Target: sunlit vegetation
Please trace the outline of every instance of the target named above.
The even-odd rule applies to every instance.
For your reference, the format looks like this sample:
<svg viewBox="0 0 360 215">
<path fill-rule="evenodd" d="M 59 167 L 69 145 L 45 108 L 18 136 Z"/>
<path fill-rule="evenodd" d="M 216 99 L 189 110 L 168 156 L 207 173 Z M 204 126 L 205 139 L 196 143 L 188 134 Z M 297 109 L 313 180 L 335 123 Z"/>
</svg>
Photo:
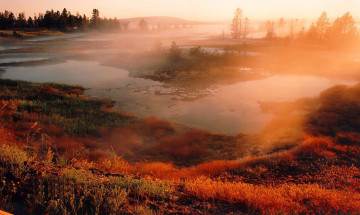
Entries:
<svg viewBox="0 0 360 215">
<path fill-rule="evenodd" d="M 53 83 L 37 83 L 0 79 L 0 209 L 17 214 L 252 214 L 360 214 L 360 84 L 352 86 L 336 86 L 326 90 L 316 97 L 287 102 L 258 102 L 263 111 L 273 114 L 273 118 L 260 133 L 228 135 L 193 128 L 152 117 L 142 117 L 114 109 L 114 100 L 85 97 L 84 87 Z M 266 78 L 277 74 L 308 75 L 345 80 L 358 79 L 360 35 L 357 23 L 350 12 L 331 20 L 325 11 L 311 25 L 304 19 L 285 19 L 261 21 L 256 29 L 242 9 L 236 8 L 229 33 L 196 40 L 180 34 L 163 36 L 165 31 L 193 28 L 197 24 L 171 24 L 175 18 L 158 18 L 164 22 L 155 24 L 141 17 L 122 21 L 100 17 L 99 10 L 93 9 L 91 17 L 72 13 L 65 8 L 61 11 L 50 10 L 27 18 L 24 13 L 15 14 L 9 11 L 0 12 L 0 41 L 21 44 L 20 48 L 1 50 L 11 60 L 0 63 L 1 67 L 40 65 L 68 60 L 95 60 L 102 64 L 129 70 L 131 76 L 162 82 L 165 90 L 169 86 L 173 91 L 165 95 L 175 95 L 185 101 L 208 95 L 216 86 Z M 67 32 L 100 31 L 130 31 L 121 37 L 107 41 L 97 34 L 96 42 L 91 38 L 76 40 L 66 39 L 35 42 L 20 39 L 31 37 L 63 35 Z M 22 53 L 26 57 L 38 52 L 54 54 L 61 53 L 65 56 L 47 59 L 11 62 L 12 55 Z M 129 20 L 137 20 L 136 32 L 131 29 Z M 162 41 L 176 40 L 167 48 L 162 47 Z M 188 98 L 178 95 L 179 91 L 196 95 Z M 150 43 L 157 37 L 155 47 L 150 48 Z M 154 95 L 162 95 L 162 91 L 155 90 Z M 264 35 L 249 38 L 252 33 Z M 229 101 L 218 99 L 220 105 Z M 0 73 L 7 70 L 0 68 Z"/>
<path fill-rule="evenodd" d="M 324 11 L 315 22 L 313 22 L 307 29 L 304 20 L 298 19 L 286 20 L 282 17 L 277 21 L 273 21 L 269 20 L 260 25 L 259 30 L 267 31 L 264 38 L 269 40 L 284 39 L 290 41 L 303 42 L 328 47 L 337 48 L 350 47 L 359 40 L 359 30 L 356 24 L 356 21 L 348 11 L 340 17 L 332 20 L 328 17 L 326 12 Z"/>
<path fill-rule="evenodd" d="M 232 159 L 247 152 L 248 148 L 244 142 L 248 142 L 247 137 L 243 135 L 231 136 L 215 135 L 205 131 L 192 131 L 178 132 L 171 123 L 151 117 L 141 119 L 133 115 L 112 109 L 113 102 L 108 100 L 91 99 L 84 96 L 82 87 L 49 83 L 43 84 L 20 81 L 0 80 L 1 84 L 0 103 L 2 108 L 0 120 L 10 129 L 14 131 L 25 142 L 43 153 L 47 152 L 46 147 L 50 146 L 52 150 L 57 152 L 69 159 L 71 158 L 97 160 L 110 157 L 115 153 L 133 161 L 147 160 L 171 162 L 181 165 L 188 165 L 214 159 Z M 238 150 L 233 150 L 234 146 Z"/>
<path fill-rule="evenodd" d="M 0 169 L 0 207 L 8 211 L 18 212 L 25 209 L 36 213 L 67 214 L 92 214 L 131 213 L 148 214 L 157 213 L 204 214 L 212 212 L 223 213 L 284 214 L 300 214 L 309 213 L 332 214 L 336 213 L 355 214 L 360 210 L 360 169 L 358 122 L 356 117 L 359 110 L 360 86 L 348 87 L 338 86 L 323 92 L 318 98 L 298 101 L 297 105 L 292 106 L 294 111 L 301 110 L 306 118 L 302 137 L 287 148 L 280 149 L 267 146 L 262 149 L 243 152 L 234 150 L 240 148 L 235 142 L 249 143 L 249 138 L 215 135 L 202 131 L 192 131 L 182 134 L 176 134 L 176 129 L 171 124 L 151 118 L 140 119 L 111 110 L 111 102 L 86 98 L 82 95 L 83 87 L 55 84 L 40 84 L 17 81 L 1 80 Z M 127 143 L 136 148 L 144 136 L 159 144 L 142 145 L 154 154 L 148 153 L 144 160 L 135 162 L 127 160 L 117 154 L 116 143 L 111 155 L 95 160 L 91 158 L 94 154 L 70 155 L 57 144 L 66 144 L 66 142 L 56 142 L 56 134 L 69 144 L 74 144 L 80 136 L 83 142 L 89 141 L 98 135 L 105 135 L 101 131 L 101 127 L 118 129 L 112 135 L 109 131 L 105 134 L 131 142 Z M 74 116 L 85 121 L 94 127 L 87 129 L 67 129 L 66 126 L 79 123 L 72 121 Z M 178 161 L 188 159 L 192 162 L 188 167 L 177 165 Z M 226 160 L 218 155 L 228 153 Z M 151 158 L 161 158 L 156 162 L 147 160 Z M 87 119 L 82 115 L 94 115 Z M 101 145 L 92 145 L 94 149 Z M 306 101 L 306 105 L 298 105 Z M 107 118 L 108 113 L 112 120 Z"/>
<path fill-rule="evenodd" d="M 170 48 L 167 50 L 162 49 L 150 55 L 143 55 L 137 58 L 150 58 L 151 60 L 139 63 L 136 67 L 127 67 L 131 70 L 135 71 L 136 76 L 150 79 L 181 87 L 192 88 L 198 88 L 205 89 L 212 85 L 234 83 L 241 81 L 260 79 L 266 77 L 266 74 L 254 73 L 242 71 L 242 68 L 250 68 L 262 70 L 261 65 L 256 64 L 261 56 L 247 54 L 257 47 L 251 45 L 243 44 L 231 46 L 224 46 L 218 47 L 213 50 L 207 50 L 206 47 L 195 46 L 187 49 L 180 47 L 173 41 Z"/>
<path fill-rule="evenodd" d="M 15 123 L 25 124 L 29 122 L 38 122 L 46 125 L 50 124 L 54 126 L 59 126 L 59 129 L 64 129 L 68 134 L 72 135 L 83 136 L 87 134 L 96 134 L 101 126 L 112 127 L 133 123 L 135 122 L 135 117 L 123 115 L 114 111 L 106 110 L 112 106 L 112 102 L 104 100 L 93 100 L 80 97 L 84 89 L 80 87 L 55 84 L 50 83 L 45 85 L 37 84 L 31 84 L 27 82 L 16 81 L 1 80 L 1 91 L 0 98 L 3 102 L 4 108 L 3 112 L 7 111 L 7 117 L 5 120 L 14 122 Z M 7 107 L 16 106 L 14 109 Z"/>
</svg>

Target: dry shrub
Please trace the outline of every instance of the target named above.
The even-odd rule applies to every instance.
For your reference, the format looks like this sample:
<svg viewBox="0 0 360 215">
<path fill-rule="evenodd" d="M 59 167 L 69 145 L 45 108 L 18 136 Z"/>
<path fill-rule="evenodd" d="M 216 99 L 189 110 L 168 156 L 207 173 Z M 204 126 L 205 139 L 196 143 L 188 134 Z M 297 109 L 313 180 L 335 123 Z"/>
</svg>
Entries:
<svg viewBox="0 0 360 215">
<path fill-rule="evenodd" d="M 78 96 L 83 94 L 84 90 L 82 89 L 72 89 L 65 91 L 67 94 L 74 95 Z"/>
<path fill-rule="evenodd" d="M 324 185 L 325 187 L 333 189 L 348 189 L 351 191 L 355 191 L 360 192 L 360 170 L 356 167 L 354 165 L 350 166 L 326 166 L 324 165 L 321 172 L 315 176 L 314 175 L 314 180 L 318 181 Z"/>
<path fill-rule="evenodd" d="M 134 172 L 134 167 L 131 165 L 121 157 L 117 156 L 115 156 L 111 159 L 104 159 L 98 162 L 97 163 L 97 167 L 102 170 L 117 174 L 129 174 L 133 172 Z"/>
<path fill-rule="evenodd" d="M 16 143 L 18 142 L 16 141 L 15 140 L 15 136 L 14 132 L 6 128 L 2 125 L 0 123 L 0 143 L 3 144 L 12 144 L 12 145 Z"/>
<path fill-rule="evenodd" d="M 97 167 L 97 163 L 95 163 L 92 161 L 82 160 L 78 160 L 74 158 L 71 161 L 71 167 L 73 167 L 77 169 L 86 169 L 95 168 L 96 165 Z"/>
<path fill-rule="evenodd" d="M 60 94 L 65 94 L 65 93 L 55 88 L 49 87 L 45 87 L 41 89 L 40 92 L 40 93 L 47 94 L 51 94 L 55 93 Z"/>
<path fill-rule="evenodd" d="M 356 132 L 339 132 L 341 133 L 337 133 L 336 137 L 337 141 L 341 144 L 352 145 L 356 145 L 360 143 L 360 133 Z"/>
<path fill-rule="evenodd" d="M 145 176 L 150 176 L 158 178 L 162 178 L 167 177 L 173 173 L 174 173 L 175 169 L 172 163 L 152 162 L 153 163 L 140 162 L 138 163 L 136 163 L 135 166 L 134 165 L 136 171 L 135 174 L 139 174 Z"/>
<path fill-rule="evenodd" d="M 334 190 L 329 190 L 315 184 L 304 184 L 300 185 L 292 184 L 283 184 L 279 186 L 273 186 L 255 185 L 244 183 L 237 183 L 216 181 L 206 178 L 199 178 L 195 180 L 186 181 L 185 186 L 185 193 L 200 200 L 215 201 L 224 201 L 233 204 L 243 205 L 249 212 L 265 214 L 277 214 L 314 213 L 326 214 L 331 213 L 357 213 L 360 209 L 360 195 L 357 193 Z"/>
<path fill-rule="evenodd" d="M 335 143 L 334 145 L 333 139 L 332 139 L 328 137 L 309 137 L 303 141 L 292 153 L 297 156 L 304 157 L 312 156 L 312 155 L 324 157 L 331 159 L 336 157 L 336 154 L 329 151 L 328 150 L 334 147 Z"/>
<path fill-rule="evenodd" d="M 214 161 L 203 163 L 200 164 L 195 167 L 195 171 L 199 174 L 197 175 L 203 175 L 213 177 L 220 174 L 230 170 L 233 170 L 239 168 L 240 164 L 240 162 L 235 160 L 231 161 Z"/>
</svg>

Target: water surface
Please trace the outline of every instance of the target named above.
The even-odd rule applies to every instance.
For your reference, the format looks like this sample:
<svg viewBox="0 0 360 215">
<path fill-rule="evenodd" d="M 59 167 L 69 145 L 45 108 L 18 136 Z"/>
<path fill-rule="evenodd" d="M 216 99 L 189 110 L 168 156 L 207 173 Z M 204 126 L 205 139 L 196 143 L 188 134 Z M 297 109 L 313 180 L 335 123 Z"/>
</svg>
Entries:
<svg viewBox="0 0 360 215">
<path fill-rule="evenodd" d="M 113 99 L 116 103 L 115 108 L 135 113 L 141 116 L 155 116 L 161 119 L 183 124 L 193 128 L 205 129 L 215 132 L 233 134 L 240 132 L 253 133 L 259 132 L 273 116 L 268 113 L 263 113 L 258 102 L 268 102 L 291 101 L 304 97 L 315 97 L 322 91 L 337 84 L 355 84 L 355 81 L 345 81 L 313 76 L 283 75 L 268 76 L 260 80 L 245 81 L 229 85 L 213 86 L 203 91 L 189 92 L 180 89 L 165 87 L 162 83 L 145 79 L 129 77 L 129 71 L 124 69 L 102 65 L 93 56 L 105 57 L 110 56 L 122 56 L 127 53 L 140 52 L 144 50 L 148 50 L 157 38 L 153 34 L 146 40 L 136 36 L 136 42 L 132 41 L 135 37 L 130 34 L 95 34 L 93 35 L 75 35 L 66 37 L 68 48 L 66 54 L 56 53 L 56 48 L 50 49 L 52 53 L 22 53 L 0 54 L 0 63 L 21 62 L 47 58 L 51 59 L 61 55 L 64 62 L 52 65 L 37 65 L 29 67 L 5 67 L 1 78 L 16 79 L 38 82 L 56 82 L 83 86 L 88 89 L 85 93 L 90 96 Z M 35 44 L 28 45 L 56 46 L 56 38 L 51 37 L 46 40 L 42 38 L 32 40 Z M 238 67 L 239 72 L 258 73 L 262 74 L 266 71 L 244 67 Z M 85 59 L 90 53 L 93 57 L 91 61 Z M 77 45 L 77 51 L 71 52 L 72 48 Z M 64 41 L 62 41 L 59 46 L 63 47 Z M 211 48 L 206 51 L 215 51 Z M 78 59 L 79 55 L 84 57 Z"/>
</svg>

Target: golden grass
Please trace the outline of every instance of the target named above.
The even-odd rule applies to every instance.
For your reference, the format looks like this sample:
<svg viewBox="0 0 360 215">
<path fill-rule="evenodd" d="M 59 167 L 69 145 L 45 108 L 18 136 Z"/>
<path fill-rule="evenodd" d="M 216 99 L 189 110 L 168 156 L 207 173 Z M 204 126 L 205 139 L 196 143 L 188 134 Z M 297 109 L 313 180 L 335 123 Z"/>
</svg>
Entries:
<svg viewBox="0 0 360 215">
<path fill-rule="evenodd" d="M 303 213 L 318 213 L 322 214 L 343 212 L 341 213 L 357 213 L 360 209 L 360 194 L 353 192 L 326 189 L 316 184 L 283 184 L 279 186 L 271 186 L 255 185 L 244 183 L 239 183 L 216 181 L 206 178 L 197 178 L 199 179 L 185 182 L 185 193 L 202 200 L 211 201 L 225 201 L 231 204 L 239 204 L 251 210 L 256 213 L 269 214 L 277 214 L 282 213 L 286 214 Z"/>
<path fill-rule="evenodd" d="M 37 30 L 30 29 L 26 30 L 16 30 L 17 33 L 25 37 L 30 37 L 45 36 L 49 36 L 64 35 L 64 33 L 59 31 L 49 30 L 43 29 L 45 30 Z M 13 30 L 0 30 L 0 33 L 10 36 L 14 35 L 13 34 Z"/>
</svg>

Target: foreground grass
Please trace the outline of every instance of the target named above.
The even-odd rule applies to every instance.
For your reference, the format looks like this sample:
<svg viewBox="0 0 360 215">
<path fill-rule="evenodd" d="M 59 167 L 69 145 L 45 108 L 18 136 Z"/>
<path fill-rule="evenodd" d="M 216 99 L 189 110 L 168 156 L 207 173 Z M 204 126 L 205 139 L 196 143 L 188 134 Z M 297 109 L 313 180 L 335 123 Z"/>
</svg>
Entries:
<svg viewBox="0 0 360 215">
<path fill-rule="evenodd" d="M 325 92 L 311 103 L 314 107 L 306 107 L 312 111 L 306 113 L 308 117 L 302 138 L 290 147 L 270 151 L 258 155 L 240 156 L 232 160 L 216 160 L 193 163 L 190 167 L 178 166 L 171 162 L 130 162 L 115 154 L 95 161 L 85 157 L 69 156 L 51 143 L 54 139 L 48 139 L 41 149 L 35 147 L 36 139 L 31 136 L 36 136 L 37 122 L 45 124 L 49 127 L 55 125 L 62 129 L 71 124 L 77 125 L 77 119 L 83 119 L 85 128 L 89 124 L 101 132 L 95 132 L 91 129 L 65 130 L 58 135 L 69 135 L 66 140 L 71 145 L 78 138 L 88 141 L 97 135 L 112 134 L 100 131 L 104 129 L 118 129 L 116 134 L 125 135 L 118 144 L 129 139 L 136 139 L 129 128 L 142 128 L 136 131 L 158 143 L 159 147 L 151 149 L 165 157 L 178 155 L 173 160 L 206 155 L 205 147 L 219 148 L 227 142 L 233 141 L 232 137 L 217 136 L 203 132 L 195 131 L 181 135 L 173 134 L 173 130 L 169 124 L 151 119 L 140 120 L 109 108 L 112 102 L 90 99 L 82 96 L 82 87 L 53 84 L 38 84 L 5 80 L 1 80 L 0 160 L 0 208 L 11 212 L 29 211 L 35 213 L 67 214 L 232 214 L 357 214 L 360 210 L 360 138 L 356 115 L 359 111 L 360 87 L 336 87 Z M 229 147 L 235 150 L 239 146 L 230 144 Z M 95 149 L 105 145 L 90 145 Z M 111 120 L 115 114 L 119 121 Z M 156 145 L 139 145 L 145 148 Z M 59 120 L 52 120 L 56 116 Z M 135 147 L 139 147 L 134 140 Z M 82 152 L 80 148 L 73 148 Z M 95 115 L 90 117 L 83 115 Z"/>
<path fill-rule="evenodd" d="M 72 160 L 67 165 L 60 165 L 59 160 L 52 159 L 51 152 L 43 156 L 35 155 L 31 156 L 23 149 L 3 143 L 0 147 L 1 204 L 3 209 L 17 211 L 21 205 L 36 213 L 69 214 L 91 214 L 134 213 L 141 210 L 141 214 L 154 213 L 165 213 L 199 214 L 211 212 L 218 213 L 231 213 L 229 212 L 260 214 L 294 214 L 313 213 L 322 214 L 335 213 L 356 214 L 360 209 L 359 179 L 360 173 L 359 169 L 354 166 L 347 167 L 342 165 L 336 165 L 335 159 L 328 151 L 338 147 L 325 139 L 319 138 L 309 139 L 302 145 L 292 150 L 271 155 L 248 158 L 230 162 L 221 161 L 198 165 L 194 167 L 179 169 L 165 164 L 155 163 L 144 163 L 130 164 L 118 158 L 111 159 L 107 170 L 104 163 L 97 163 Z M 295 173 L 285 169 L 286 166 L 300 165 L 304 156 L 308 156 L 305 161 L 309 164 Z M 270 167 L 283 165 L 284 169 L 281 174 Z M 318 172 L 313 172 L 313 165 L 321 165 Z M 266 178 L 266 174 L 273 175 L 280 174 L 283 178 L 278 175 L 274 178 Z M 251 179 L 252 174 L 260 177 Z"/>
</svg>

